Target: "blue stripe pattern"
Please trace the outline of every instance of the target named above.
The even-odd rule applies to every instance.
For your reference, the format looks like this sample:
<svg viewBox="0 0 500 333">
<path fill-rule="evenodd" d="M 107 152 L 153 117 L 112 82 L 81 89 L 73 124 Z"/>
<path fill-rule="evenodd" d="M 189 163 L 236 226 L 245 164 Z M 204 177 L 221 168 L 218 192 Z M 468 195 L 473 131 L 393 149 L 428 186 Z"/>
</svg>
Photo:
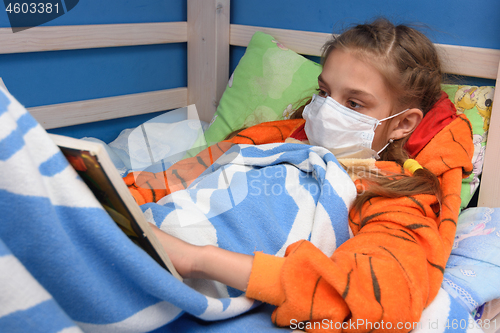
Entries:
<svg viewBox="0 0 500 333">
<path fill-rule="evenodd" d="M 75 326 L 75 323 L 66 315 L 55 301 L 51 299 L 23 311 L 18 311 L 3 317 L 0 317 L 0 327 L 2 328 L 2 332 L 58 332 L 66 328 Z"/>
<path fill-rule="evenodd" d="M 56 153 L 46 161 L 40 164 L 39 171 L 41 175 L 49 177 L 55 176 L 57 174 L 63 171 L 67 166 L 67 161 L 64 156 L 59 150 L 57 153 Z"/>
</svg>

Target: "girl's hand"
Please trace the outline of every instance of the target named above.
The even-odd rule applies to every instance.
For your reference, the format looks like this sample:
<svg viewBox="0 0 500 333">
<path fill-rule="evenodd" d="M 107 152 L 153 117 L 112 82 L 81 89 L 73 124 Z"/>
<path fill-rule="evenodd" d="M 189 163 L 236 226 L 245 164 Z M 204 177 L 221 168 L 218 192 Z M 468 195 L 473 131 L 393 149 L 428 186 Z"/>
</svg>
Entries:
<svg viewBox="0 0 500 333">
<path fill-rule="evenodd" d="M 200 250 L 200 247 L 187 243 L 179 239 L 164 232 L 154 225 L 150 224 L 151 227 L 156 236 L 167 253 L 178 273 L 184 278 L 191 278 L 194 270 L 194 260 L 197 256 L 197 254 Z"/>
<path fill-rule="evenodd" d="M 253 256 L 232 252 L 213 246 L 198 246 L 187 243 L 162 231 L 154 225 L 151 224 L 152 229 L 170 258 L 174 266 L 180 275 L 184 278 L 201 278 L 215 280 L 237 289 L 245 291 L 248 283 L 253 262 Z"/>
</svg>

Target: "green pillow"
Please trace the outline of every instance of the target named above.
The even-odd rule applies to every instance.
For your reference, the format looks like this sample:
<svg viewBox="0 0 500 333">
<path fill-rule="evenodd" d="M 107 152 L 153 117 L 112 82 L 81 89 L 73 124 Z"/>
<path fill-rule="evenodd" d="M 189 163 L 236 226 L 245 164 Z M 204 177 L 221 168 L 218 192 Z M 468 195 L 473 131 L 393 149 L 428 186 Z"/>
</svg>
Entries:
<svg viewBox="0 0 500 333">
<path fill-rule="evenodd" d="M 320 65 L 288 49 L 269 35 L 262 32 L 256 32 L 252 38 L 244 54 L 231 77 L 214 116 L 209 127 L 205 132 L 205 139 L 209 145 L 222 140 L 233 131 L 263 122 L 283 119 L 284 113 L 305 103 L 307 99 L 313 95 L 318 87 L 317 79 L 322 70 Z"/>
<path fill-rule="evenodd" d="M 482 171 L 487 135 L 491 113 L 494 91 L 494 87 L 490 86 L 448 85 L 446 84 L 441 87 L 448 95 L 451 101 L 455 104 L 458 114 L 465 114 L 469 120 L 472 126 L 474 147 L 474 153 L 472 158 L 473 168 L 473 173 L 462 182 L 461 197 L 462 201 L 461 206 L 462 209 L 467 206 L 479 185 L 479 176 Z"/>
</svg>

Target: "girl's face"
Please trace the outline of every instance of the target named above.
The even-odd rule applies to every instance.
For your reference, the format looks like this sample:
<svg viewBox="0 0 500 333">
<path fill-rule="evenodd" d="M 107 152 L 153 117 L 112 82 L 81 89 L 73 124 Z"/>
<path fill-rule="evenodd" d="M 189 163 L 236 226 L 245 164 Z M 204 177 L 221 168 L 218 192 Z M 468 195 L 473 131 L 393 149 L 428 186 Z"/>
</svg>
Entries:
<svg viewBox="0 0 500 333">
<path fill-rule="evenodd" d="M 350 52 L 336 49 L 332 51 L 326 60 L 322 72 L 318 78 L 319 88 L 319 95 L 324 97 L 329 96 L 341 104 L 353 110 L 380 120 L 402 110 L 394 110 L 395 106 L 395 102 L 394 98 L 390 93 L 382 76 L 377 69 L 368 63 L 359 59 Z M 372 145 L 372 149 L 377 151 L 383 148 L 391 138 L 390 124 L 392 120 L 399 119 L 396 117 L 383 122 L 376 128 L 374 139 Z"/>
</svg>

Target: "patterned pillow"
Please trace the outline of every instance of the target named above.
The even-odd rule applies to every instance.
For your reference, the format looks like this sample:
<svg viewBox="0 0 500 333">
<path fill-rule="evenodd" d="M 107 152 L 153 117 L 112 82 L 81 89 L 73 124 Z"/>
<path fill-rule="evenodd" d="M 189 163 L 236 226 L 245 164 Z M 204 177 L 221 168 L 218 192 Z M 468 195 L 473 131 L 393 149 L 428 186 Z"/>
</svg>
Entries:
<svg viewBox="0 0 500 333">
<path fill-rule="evenodd" d="M 453 85 L 445 84 L 441 87 L 448 95 L 450 99 L 455 105 L 459 114 L 465 114 L 471 123 L 473 132 L 474 152 L 472 160 L 473 166 L 473 173 L 467 178 L 463 180 L 461 196 L 462 200 L 461 207 L 462 209 L 467 206 L 479 185 L 479 176 L 482 171 L 487 134 L 492 107 L 494 91 L 494 87 L 490 86 L 481 86 Z"/>
<path fill-rule="evenodd" d="M 250 42 L 244 55 L 240 60 L 229 81 L 209 128 L 205 131 L 205 139 L 209 145 L 222 140 L 230 133 L 236 130 L 263 122 L 282 119 L 284 114 L 292 109 L 291 102 L 295 108 L 302 104 L 313 95 L 318 86 L 317 78 L 321 72 L 321 66 L 287 48 L 269 35 L 262 32 L 256 32 Z"/>
</svg>

